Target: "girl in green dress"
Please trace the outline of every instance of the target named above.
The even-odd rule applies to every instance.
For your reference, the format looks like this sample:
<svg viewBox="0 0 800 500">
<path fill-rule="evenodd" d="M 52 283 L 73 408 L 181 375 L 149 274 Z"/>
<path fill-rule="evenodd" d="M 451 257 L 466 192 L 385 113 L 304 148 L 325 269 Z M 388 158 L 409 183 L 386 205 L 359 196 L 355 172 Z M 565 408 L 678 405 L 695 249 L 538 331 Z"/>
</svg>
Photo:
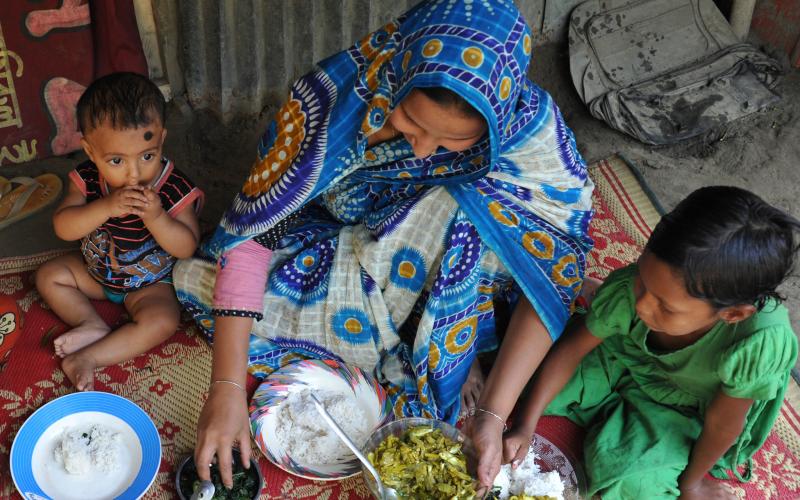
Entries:
<svg viewBox="0 0 800 500">
<path fill-rule="evenodd" d="M 526 454 L 540 415 L 564 415 L 587 429 L 583 455 L 591 494 L 600 493 L 604 499 L 649 499 L 664 498 L 699 499 L 726 498 L 731 494 L 719 484 L 706 478 L 707 471 L 717 478 L 728 478 L 729 471 L 742 482 L 749 478 L 751 457 L 763 445 L 778 414 L 797 354 L 797 341 L 776 288 L 790 273 L 797 248 L 794 237 L 800 223 L 748 191 L 731 187 L 705 187 L 694 192 L 658 223 L 637 263 L 612 273 L 597 293 L 586 316 L 576 318 L 536 373 L 528 400 L 504 441 L 504 460 L 515 466 Z"/>
</svg>

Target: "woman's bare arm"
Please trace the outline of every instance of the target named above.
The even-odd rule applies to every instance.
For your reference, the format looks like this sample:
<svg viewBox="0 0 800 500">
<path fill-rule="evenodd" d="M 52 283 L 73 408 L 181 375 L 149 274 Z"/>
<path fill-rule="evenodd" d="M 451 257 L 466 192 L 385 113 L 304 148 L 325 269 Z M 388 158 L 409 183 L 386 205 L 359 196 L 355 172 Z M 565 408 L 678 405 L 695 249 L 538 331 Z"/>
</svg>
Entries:
<svg viewBox="0 0 800 500">
<path fill-rule="evenodd" d="M 514 311 L 494 365 L 483 388 L 477 407 L 485 411 L 477 411 L 471 420 L 469 431 L 479 455 L 477 475 L 483 486 L 489 487 L 499 471 L 502 458 L 502 434 L 504 424 L 526 384 L 551 346 L 552 341 L 544 325 L 527 299 L 523 296 L 519 301 Z"/>
</svg>

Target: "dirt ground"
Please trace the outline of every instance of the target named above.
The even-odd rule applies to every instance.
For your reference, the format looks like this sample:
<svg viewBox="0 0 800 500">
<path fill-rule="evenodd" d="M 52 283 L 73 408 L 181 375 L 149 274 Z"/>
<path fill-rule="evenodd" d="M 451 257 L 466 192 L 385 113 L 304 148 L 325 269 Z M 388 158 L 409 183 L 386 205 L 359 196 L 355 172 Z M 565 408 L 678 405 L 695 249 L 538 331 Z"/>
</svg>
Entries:
<svg viewBox="0 0 800 500">
<path fill-rule="evenodd" d="M 694 189 L 708 185 L 733 185 L 751 190 L 772 204 L 800 219 L 800 69 L 790 68 L 785 57 L 760 48 L 785 64 L 786 73 L 777 90 L 782 99 L 776 105 L 745 117 L 706 137 L 667 147 L 648 146 L 614 130 L 592 117 L 575 92 L 565 60 L 569 57 L 566 48 L 550 46 L 541 48 L 535 53 L 531 78 L 551 93 L 563 112 L 566 120 L 575 133 L 579 149 L 589 164 L 618 151 L 636 166 L 664 209 L 668 211 Z M 800 261 L 794 272 L 779 290 L 786 296 L 794 331 L 800 336 Z"/>
<path fill-rule="evenodd" d="M 567 48 L 550 44 L 535 49 L 531 78 L 552 94 L 576 135 L 579 149 L 589 163 L 619 152 L 636 165 L 664 208 L 668 210 L 691 191 L 701 186 L 719 184 L 740 186 L 752 190 L 774 204 L 800 218 L 800 80 L 800 69 L 788 69 L 785 58 L 772 53 L 787 66 L 787 73 L 777 91 L 783 98 L 776 106 L 757 112 L 703 138 L 672 146 L 655 148 L 641 143 L 612 129 L 592 117 L 578 98 L 569 76 Z M 171 103 L 165 153 L 207 193 L 207 201 L 201 220 L 206 230 L 213 227 L 243 181 L 255 156 L 256 145 L 261 132 L 274 111 L 268 108 L 260 117 L 244 118 L 223 126 L 210 112 L 193 110 L 179 100 Z M 27 254 L 75 244 L 58 241 L 53 234 L 50 221 L 51 209 L 0 231 L 0 257 Z M 60 173 L 65 180 L 67 172 L 83 159 L 82 154 L 74 154 L 68 157 L 48 159 L 23 165 L 0 167 L 0 176 L 33 175 L 46 171 Z M 800 333 L 800 265 L 781 290 L 787 297 L 795 331 Z"/>
</svg>

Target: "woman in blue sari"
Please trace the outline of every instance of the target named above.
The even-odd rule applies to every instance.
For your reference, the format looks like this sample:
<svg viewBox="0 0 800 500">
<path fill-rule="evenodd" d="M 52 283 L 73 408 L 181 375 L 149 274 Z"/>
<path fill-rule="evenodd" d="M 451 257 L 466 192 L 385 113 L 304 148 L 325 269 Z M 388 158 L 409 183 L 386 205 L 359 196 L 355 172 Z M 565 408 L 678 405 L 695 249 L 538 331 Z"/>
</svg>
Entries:
<svg viewBox="0 0 800 500">
<path fill-rule="evenodd" d="M 481 455 L 480 480 L 489 485 L 500 466 L 503 425 L 528 379 L 564 326 L 582 284 L 593 188 L 571 133 L 550 96 L 526 78 L 532 47 L 531 31 L 511 1 L 438 1 L 426 1 L 346 50 L 320 62 L 314 71 L 298 80 L 259 144 L 258 158 L 244 186 L 198 258 L 180 262 L 174 272 L 177 295 L 215 345 L 212 385 L 198 424 L 197 464 L 206 464 L 217 453 L 226 484 L 230 477 L 229 449 L 236 439 L 244 456 L 249 455 L 249 426 L 244 383 L 247 371 L 261 377 L 297 358 L 333 358 L 371 371 L 388 390 L 397 415 L 419 415 L 455 422 L 465 400 L 474 413 L 469 430 Z M 497 348 L 496 312 L 499 306 L 515 309 L 495 363 L 479 395 L 471 388 L 459 397 L 479 353 Z M 244 247 L 264 263 L 263 273 L 242 256 Z M 239 288 L 255 287 L 259 300 L 236 297 Z"/>
</svg>

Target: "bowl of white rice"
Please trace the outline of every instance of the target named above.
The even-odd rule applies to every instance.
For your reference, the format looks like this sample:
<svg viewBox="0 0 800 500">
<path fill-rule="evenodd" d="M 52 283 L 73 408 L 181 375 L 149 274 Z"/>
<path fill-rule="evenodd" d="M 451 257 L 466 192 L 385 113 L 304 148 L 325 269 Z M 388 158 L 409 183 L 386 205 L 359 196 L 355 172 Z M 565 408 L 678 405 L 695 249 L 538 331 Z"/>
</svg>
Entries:
<svg viewBox="0 0 800 500">
<path fill-rule="evenodd" d="M 269 375 L 256 390 L 250 404 L 251 430 L 258 447 L 271 462 L 288 473 L 312 480 L 338 480 L 358 474 L 361 470 L 360 463 L 320 416 L 311 397 L 312 392 L 355 444 L 360 447 L 365 443 L 373 431 L 391 420 L 392 410 L 385 391 L 371 375 L 356 367 L 331 360 L 301 360 L 285 366 Z"/>
</svg>

